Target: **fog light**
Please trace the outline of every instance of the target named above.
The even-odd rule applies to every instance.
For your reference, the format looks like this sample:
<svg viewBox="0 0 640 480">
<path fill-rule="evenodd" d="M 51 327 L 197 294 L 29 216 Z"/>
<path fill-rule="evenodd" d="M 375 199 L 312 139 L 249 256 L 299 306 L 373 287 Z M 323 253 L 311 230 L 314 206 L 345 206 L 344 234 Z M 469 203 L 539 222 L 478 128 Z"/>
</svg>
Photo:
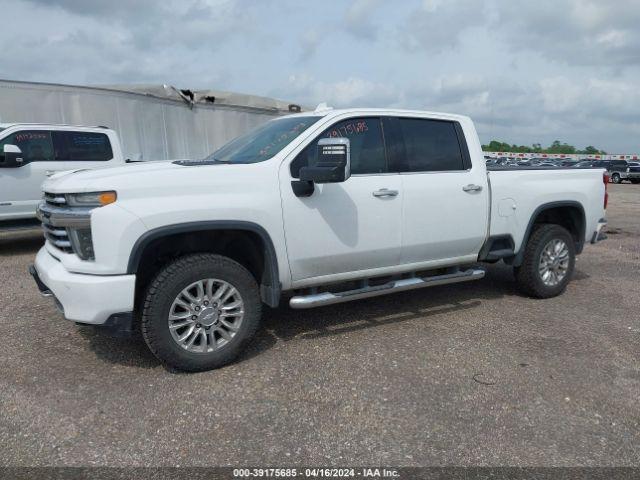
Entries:
<svg viewBox="0 0 640 480">
<path fill-rule="evenodd" d="M 68 231 L 73 250 L 82 260 L 94 260 L 94 252 L 91 231 L 91 229 L 70 229 Z"/>
</svg>

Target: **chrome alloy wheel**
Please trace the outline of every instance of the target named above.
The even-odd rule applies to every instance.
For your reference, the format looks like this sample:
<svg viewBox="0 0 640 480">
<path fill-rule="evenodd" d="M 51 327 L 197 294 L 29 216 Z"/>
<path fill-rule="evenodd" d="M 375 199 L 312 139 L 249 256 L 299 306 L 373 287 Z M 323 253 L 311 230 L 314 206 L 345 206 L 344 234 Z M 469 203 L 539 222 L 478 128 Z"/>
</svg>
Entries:
<svg viewBox="0 0 640 480">
<path fill-rule="evenodd" d="M 539 264 L 539 272 L 542 282 L 548 286 L 556 286 L 564 279 L 567 274 L 570 259 L 568 246 L 563 240 L 557 239 L 553 239 L 544 246 L 541 254 Z"/>
<path fill-rule="evenodd" d="M 238 331 L 244 316 L 244 305 L 242 297 L 235 287 L 222 280 L 210 278 L 200 280 L 189 285 L 178 294 L 171 306 L 168 318 L 168 324 L 172 337 L 176 343 L 189 352 L 198 353 L 206 353 L 214 351 L 229 343 Z"/>
</svg>

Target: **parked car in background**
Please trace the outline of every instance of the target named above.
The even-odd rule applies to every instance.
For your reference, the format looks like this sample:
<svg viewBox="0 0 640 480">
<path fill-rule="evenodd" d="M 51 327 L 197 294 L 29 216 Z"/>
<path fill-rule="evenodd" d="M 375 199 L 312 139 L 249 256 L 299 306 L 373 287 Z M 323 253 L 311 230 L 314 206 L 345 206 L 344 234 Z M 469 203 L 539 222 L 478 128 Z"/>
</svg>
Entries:
<svg viewBox="0 0 640 480">
<path fill-rule="evenodd" d="M 57 175 L 44 182 L 44 198 L 39 207 L 46 239 L 30 271 L 44 295 L 54 296 L 66 319 L 127 333 L 139 324 L 148 347 L 163 363 L 185 370 L 204 370 L 230 363 L 246 346 L 259 327 L 263 304 L 276 308 L 284 296 L 292 308 L 311 308 L 419 288 L 477 280 L 485 275 L 477 263 L 504 261 L 513 267 L 517 283 L 525 294 L 542 299 L 561 294 L 571 279 L 577 256 L 586 244 L 601 241 L 607 198 L 605 174 L 597 170 L 487 168 L 475 127 L 467 116 L 387 109 L 321 109 L 272 120 L 200 160 L 133 164 L 104 171 L 83 171 Z"/>
<path fill-rule="evenodd" d="M 628 171 L 629 165 L 626 160 L 610 160 L 607 169 L 610 174 L 610 178 L 612 183 L 620 184 L 624 180 L 628 178 Z"/>
<path fill-rule="evenodd" d="M 571 167 L 575 166 L 578 162 L 577 160 L 569 159 L 561 159 L 559 165 L 563 167 Z"/>
<path fill-rule="evenodd" d="M 640 183 L 640 162 L 628 162 L 626 173 L 627 177 L 631 183 L 637 184 Z"/>
<path fill-rule="evenodd" d="M 572 166 L 575 168 L 607 168 L 607 162 L 602 160 L 583 159 Z"/>
<path fill-rule="evenodd" d="M 82 170 L 118 166 L 125 163 L 117 134 L 106 127 L 90 127 L 44 124 L 0 124 L 0 229 L 9 225 L 9 221 L 36 218 L 36 208 L 42 196 L 41 185 L 45 179 L 59 172 L 69 170 Z"/>
</svg>

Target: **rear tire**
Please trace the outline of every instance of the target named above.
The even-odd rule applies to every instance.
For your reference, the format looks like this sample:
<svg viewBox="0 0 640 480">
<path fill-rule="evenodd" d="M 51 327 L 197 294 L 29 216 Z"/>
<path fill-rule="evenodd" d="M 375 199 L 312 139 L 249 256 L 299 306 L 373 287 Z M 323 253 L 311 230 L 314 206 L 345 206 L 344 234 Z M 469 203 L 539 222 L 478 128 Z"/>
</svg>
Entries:
<svg viewBox="0 0 640 480">
<path fill-rule="evenodd" d="M 141 321 L 142 334 L 147 345 L 154 355 L 166 365 L 185 371 L 203 371 L 220 367 L 233 361 L 245 348 L 259 327 L 261 315 L 261 303 L 258 286 L 254 278 L 243 266 L 228 258 L 212 254 L 194 254 L 179 258 L 162 269 L 149 285 L 145 295 Z M 179 340 L 190 332 L 183 341 Z M 181 322 L 185 325 L 176 328 Z"/>
<path fill-rule="evenodd" d="M 548 298 L 556 296 L 563 292 L 571 279 L 574 270 L 576 253 L 574 239 L 566 229 L 558 225 L 552 224 L 543 224 L 532 233 L 526 245 L 522 264 L 514 269 L 516 281 L 521 291 L 530 296 L 537 298 Z"/>
</svg>

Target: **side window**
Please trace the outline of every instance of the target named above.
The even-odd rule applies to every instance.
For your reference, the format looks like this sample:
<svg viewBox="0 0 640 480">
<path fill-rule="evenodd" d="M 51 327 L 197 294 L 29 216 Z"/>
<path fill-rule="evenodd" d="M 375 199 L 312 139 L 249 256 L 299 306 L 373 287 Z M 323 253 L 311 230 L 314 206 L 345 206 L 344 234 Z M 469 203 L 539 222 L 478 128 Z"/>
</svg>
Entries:
<svg viewBox="0 0 640 480">
<path fill-rule="evenodd" d="M 75 131 L 54 131 L 52 134 L 56 160 L 63 161 L 107 161 L 113 159 L 113 154 L 110 142 L 108 136 L 102 133 Z"/>
<path fill-rule="evenodd" d="M 0 160 L 3 161 L 4 157 L 3 149 L 5 144 L 12 144 L 17 146 L 21 149 L 23 158 L 25 163 L 43 161 L 50 161 L 54 159 L 52 142 L 50 132 L 42 130 L 27 130 L 14 133 L 0 141 Z"/>
<path fill-rule="evenodd" d="M 351 118 L 332 125 L 321 134 L 302 151 L 298 155 L 290 165 L 291 176 L 298 179 L 300 167 L 312 165 L 316 162 L 318 140 L 323 138 L 338 137 L 348 138 L 350 142 L 351 174 L 363 174 L 386 173 L 388 170 L 381 125 L 379 118 Z"/>
<path fill-rule="evenodd" d="M 400 130 L 404 140 L 406 155 L 400 166 L 400 172 L 406 172 L 453 171 L 465 169 L 464 165 L 463 156 L 454 122 L 447 121 L 413 118 L 399 118 L 399 124 Z"/>
</svg>

